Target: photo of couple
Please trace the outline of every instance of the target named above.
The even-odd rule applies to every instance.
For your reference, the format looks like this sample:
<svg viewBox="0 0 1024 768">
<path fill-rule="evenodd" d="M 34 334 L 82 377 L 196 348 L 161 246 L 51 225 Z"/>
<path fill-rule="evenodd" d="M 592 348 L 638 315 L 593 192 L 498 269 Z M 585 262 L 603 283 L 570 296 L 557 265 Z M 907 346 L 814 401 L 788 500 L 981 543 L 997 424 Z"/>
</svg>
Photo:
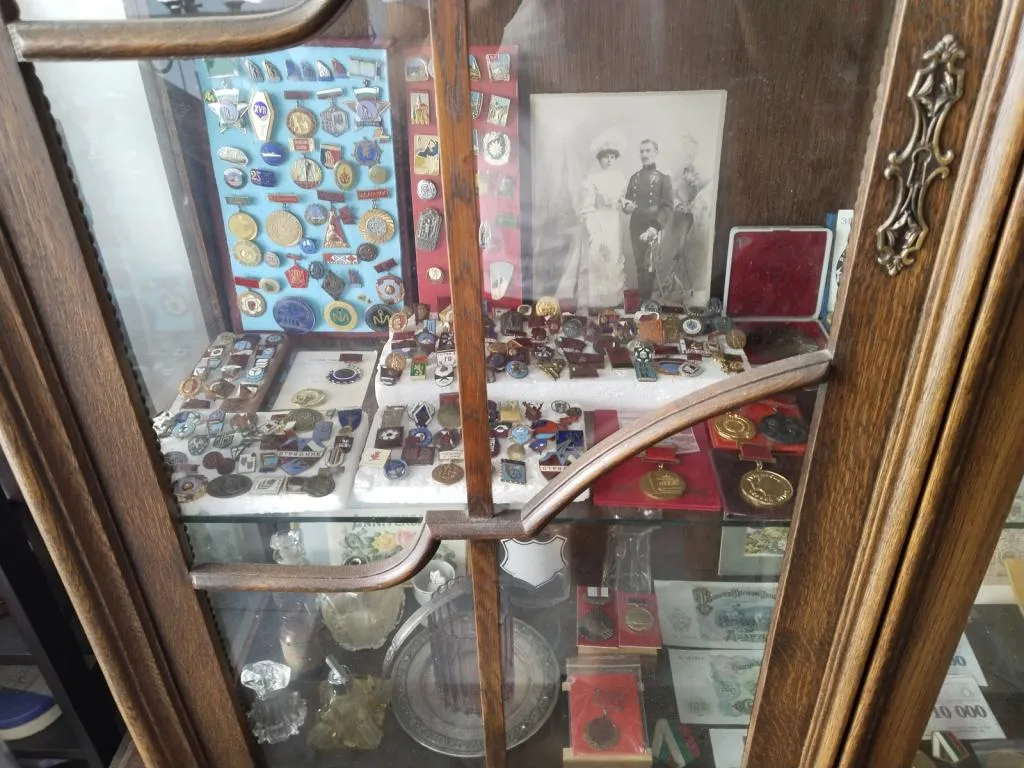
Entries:
<svg viewBox="0 0 1024 768">
<path fill-rule="evenodd" d="M 693 306 L 708 302 L 718 175 L 726 97 L 724 92 L 550 95 L 532 97 L 533 167 L 547 169 L 534 175 L 533 219 L 534 261 L 534 294 L 576 299 L 579 307 L 594 309 L 622 306 L 624 290 L 636 287 L 642 300 L 652 299 L 664 305 Z"/>
</svg>

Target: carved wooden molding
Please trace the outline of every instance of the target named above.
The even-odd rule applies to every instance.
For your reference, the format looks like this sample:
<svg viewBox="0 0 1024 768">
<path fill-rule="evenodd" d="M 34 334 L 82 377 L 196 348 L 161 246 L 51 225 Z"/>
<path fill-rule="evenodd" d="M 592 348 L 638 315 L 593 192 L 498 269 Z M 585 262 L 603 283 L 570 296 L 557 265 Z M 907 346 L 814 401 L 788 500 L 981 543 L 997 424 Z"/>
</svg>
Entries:
<svg viewBox="0 0 1024 768">
<path fill-rule="evenodd" d="M 74 20 L 16 20 L 6 24 L 18 58 L 24 61 L 65 60 L 158 59 L 251 54 L 287 47 L 301 42 L 320 31 L 333 18 L 343 12 L 352 0 L 302 0 L 293 6 L 276 11 L 232 16 L 178 17 L 143 19 L 78 21 Z"/>
</svg>

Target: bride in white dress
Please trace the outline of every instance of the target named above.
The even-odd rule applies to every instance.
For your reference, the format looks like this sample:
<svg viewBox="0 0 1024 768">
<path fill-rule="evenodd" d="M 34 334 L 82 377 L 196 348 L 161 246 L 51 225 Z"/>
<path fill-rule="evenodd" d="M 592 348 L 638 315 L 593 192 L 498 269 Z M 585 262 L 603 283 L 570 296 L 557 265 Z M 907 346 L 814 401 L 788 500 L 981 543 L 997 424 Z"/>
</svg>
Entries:
<svg viewBox="0 0 1024 768">
<path fill-rule="evenodd" d="M 622 244 L 622 223 L 621 202 L 628 180 L 616 167 L 620 156 L 622 143 L 616 135 L 609 131 L 601 134 L 592 142 L 591 149 L 599 166 L 582 181 L 579 194 L 574 206 L 582 225 L 574 236 L 563 274 L 556 290 L 557 298 L 575 298 L 579 307 L 599 309 L 621 305 L 625 286 L 625 257 Z"/>
</svg>

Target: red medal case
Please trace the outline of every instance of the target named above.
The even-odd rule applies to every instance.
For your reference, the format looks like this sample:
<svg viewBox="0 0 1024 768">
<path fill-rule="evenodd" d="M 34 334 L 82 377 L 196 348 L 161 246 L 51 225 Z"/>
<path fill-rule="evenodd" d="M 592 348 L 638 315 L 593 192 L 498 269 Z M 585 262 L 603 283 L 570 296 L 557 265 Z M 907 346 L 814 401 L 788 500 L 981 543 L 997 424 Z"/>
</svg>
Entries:
<svg viewBox="0 0 1024 768">
<path fill-rule="evenodd" d="M 735 412 L 750 419 L 755 425 L 774 412 L 787 416 L 803 420 L 803 416 L 793 397 L 777 396 L 767 400 L 751 404 L 735 410 Z M 753 445 L 767 447 L 774 453 L 805 455 L 807 443 L 791 444 L 774 443 L 759 432 L 753 440 L 744 441 L 744 445 Z M 734 441 L 724 440 L 714 428 L 714 418 L 705 423 L 713 449 L 739 451 L 739 445 Z"/>
<path fill-rule="evenodd" d="M 616 611 L 614 592 L 605 587 L 597 587 L 577 586 L 577 650 L 580 655 L 617 652 L 619 643 L 616 621 Z M 601 627 L 609 627 L 613 632 L 606 638 L 601 640 L 597 632 Z"/>
<path fill-rule="evenodd" d="M 719 512 L 722 508 L 722 500 L 715 482 L 709 457 L 709 447 L 707 434 L 703 424 L 693 426 L 694 434 L 700 450 L 693 453 L 676 453 L 676 463 L 665 463 L 665 468 L 681 475 L 687 485 L 684 493 L 677 499 L 660 500 L 649 497 L 641 489 L 641 480 L 645 474 L 657 468 L 658 464 L 644 460 L 642 455 L 634 456 L 597 480 L 592 487 L 594 502 L 597 506 L 697 511 L 702 512 Z M 594 414 L 594 433 L 595 443 L 614 433 L 619 427 L 617 411 L 597 410 Z"/>
<path fill-rule="evenodd" d="M 656 597 L 654 593 L 635 593 L 615 592 L 615 599 L 620 652 L 656 656 L 662 645 Z"/>
<path fill-rule="evenodd" d="M 570 746 L 563 750 L 563 765 L 583 764 L 606 767 L 651 765 L 652 757 L 647 743 L 641 694 L 639 667 L 634 658 L 606 659 L 594 657 L 587 659 L 569 660 L 567 664 L 567 686 L 569 696 Z M 606 738 L 603 742 L 595 739 L 596 734 Z"/>
<path fill-rule="evenodd" d="M 827 332 L 820 321 L 832 242 L 832 231 L 824 227 L 736 227 L 731 229 L 725 281 L 724 311 L 748 337 L 747 358 L 752 365 L 762 365 L 804 351 L 793 344 L 758 347 L 757 335 L 799 334 L 821 350 L 827 345 Z"/>
<path fill-rule="evenodd" d="M 472 121 L 475 136 L 480 143 L 488 132 L 495 131 L 507 134 L 511 141 L 511 154 L 507 164 L 498 167 L 483 160 L 482 146 L 477 154 L 478 203 L 481 221 L 489 225 L 495 235 L 495 246 L 481 251 L 484 295 L 494 307 L 514 308 L 522 303 L 522 280 L 520 208 L 518 58 L 517 46 L 471 46 L 470 51 L 479 66 L 480 78 L 470 80 L 471 91 L 482 95 L 480 115 Z M 406 82 L 406 106 L 413 228 L 413 245 L 416 251 L 416 268 L 419 301 L 428 304 L 434 312 L 451 304 L 451 293 L 445 216 L 440 175 L 416 174 L 416 136 L 438 136 L 435 82 L 432 78 L 421 82 Z M 427 251 L 415 245 L 415 234 L 421 213 L 430 207 L 442 212 L 441 232 L 435 248 Z M 490 295 L 489 264 L 495 261 L 504 261 L 514 265 L 510 284 L 500 301 Z M 487 62 L 487 54 L 508 54 L 511 60 L 509 80 L 491 80 Z M 505 126 L 488 123 L 488 114 L 492 96 L 509 99 L 508 117 Z M 429 121 L 425 124 L 415 123 L 412 118 L 414 95 L 426 95 L 429 105 Z M 417 193 L 417 183 L 424 179 L 433 182 L 439 193 L 434 200 L 422 200 Z M 438 266 L 445 273 L 442 282 L 431 282 L 427 276 L 427 269 Z M 406 59 L 430 56 L 429 48 L 405 52 Z M 502 176 L 511 180 L 511 192 L 500 188 Z M 439 146 L 442 157 L 447 148 Z"/>
</svg>

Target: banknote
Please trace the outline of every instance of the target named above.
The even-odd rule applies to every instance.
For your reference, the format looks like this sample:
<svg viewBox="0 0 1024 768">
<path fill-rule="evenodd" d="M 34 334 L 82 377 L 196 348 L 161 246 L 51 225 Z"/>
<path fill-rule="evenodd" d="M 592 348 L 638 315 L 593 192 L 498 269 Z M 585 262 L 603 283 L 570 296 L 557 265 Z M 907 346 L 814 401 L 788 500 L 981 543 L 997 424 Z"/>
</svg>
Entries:
<svg viewBox="0 0 1024 768">
<path fill-rule="evenodd" d="M 944 682 L 925 731 L 923 738 L 928 739 L 933 731 L 951 731 L 961 740 L 1002 739 L 1005 735 L 974 678 L 966 675 L 948 675 Z"/>
<path fill-rule="evenodd" d="M 986 687 L 988 684 L 974 651 L 966 635 L 962 635 L 957 647 L 951 660 L 948 675 L 966 675 L 974 678 L 980 687 Z"/>
<path fill-rule="evenodd" d="M 747 725 L 752 711 L 763 651 L 759 650 L 692 650 L 669 649 L 668 653 L 680 722 L 701 725 Z"/>
<path fill-rule="evenodd" d="M 777 588 L 776 583 L 661 581 L 654 582 L 658 605 L 663 645 L 696 648 L 761 648 L 765 643 L 771 624 Z"/>
<path fill-rule="evenodd" d="M 747 733 L 746 729 L 732 728 L 728 729 L 720 728 L 711 728 L 709 733 L 714 759 L 714 768 L 740 768 L 741 761 Z"/>
</svg>

